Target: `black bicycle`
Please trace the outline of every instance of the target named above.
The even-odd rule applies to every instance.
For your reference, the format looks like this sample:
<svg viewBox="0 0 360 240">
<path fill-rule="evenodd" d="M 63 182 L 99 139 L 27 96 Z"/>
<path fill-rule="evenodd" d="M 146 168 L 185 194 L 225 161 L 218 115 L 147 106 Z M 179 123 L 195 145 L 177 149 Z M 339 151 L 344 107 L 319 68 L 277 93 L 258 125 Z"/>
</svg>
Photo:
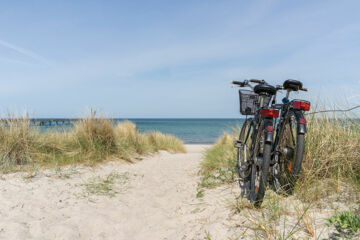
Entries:
<svg viewBox="0 0 360 240">
<path fill-rule="evenodd" d="M 287 92 L 286 97 L 283 99 L 282 104 L 273 104 L 274 108 L 281 110 L 280 118 L 276 126 L 276 134 L 272 150 L 271 169 L 272 167 L 272 184 L 277 192 L 288 193 L 292 193 L 295 184 L 298 178 L 301 168 L 304 153 L 306 126 L 306 120 L 303 112 L 310 110 L 310 102 L 303 100 L 289 100 L 290 93 L 294 91 L 307 91 L 307 90 L 300 81 L 288 79 L 284 82 L 282 86 L 277 86 L 276 90 L 286 90 Z"/>
<path fill-rule="evenodd" d="M 239 90 L 240 102 L 240 112 L 244 115 L 254 117 L 247 118 L 240 132 L 239 140 L 234 141 L 237 149 L 237 169 L 240 179 L 240 184 L 242 189 L 242 193 L 257 207 L 261 206 L 268 182 L 269 176 L 269 172 L 274 135 L 273 119 L 279 117 L 279 110 L 271 107 L 274 103 L 277 90 L 276 87 L 269 85 L 263 80 L 250 79 L 242 82 L 234 81 L 232 83 L 241 87 L 248 87 L 252 90 Z M 255 83 L 257 86 L 253 86 L 249 83 Z"/>
</svg>

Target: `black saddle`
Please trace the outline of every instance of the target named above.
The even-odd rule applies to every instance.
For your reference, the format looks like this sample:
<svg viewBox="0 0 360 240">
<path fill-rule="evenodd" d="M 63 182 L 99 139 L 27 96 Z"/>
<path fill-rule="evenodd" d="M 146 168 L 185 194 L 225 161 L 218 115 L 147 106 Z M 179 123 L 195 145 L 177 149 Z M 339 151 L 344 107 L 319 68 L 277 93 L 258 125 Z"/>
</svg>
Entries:
<svg viewBox="0 0 360 240">
<path fill-rule="evenodd" d="M 299 91 L 303 86 L 302 82 L 301 82 L 297 80 L 287 79 L 289 80 L 286 80 L 283 84 L 284 89 L 289 90 L 295 91 Z"/>
<path fill-rule="evenodd" d="M 270 85 L 266 84 L 259 84 L 254 87 L 254 91 L 256 94 L 263 95 L 261 94 L 270 95 L 275 95 L 276 93 L 276 88 Z"/>
</svg>

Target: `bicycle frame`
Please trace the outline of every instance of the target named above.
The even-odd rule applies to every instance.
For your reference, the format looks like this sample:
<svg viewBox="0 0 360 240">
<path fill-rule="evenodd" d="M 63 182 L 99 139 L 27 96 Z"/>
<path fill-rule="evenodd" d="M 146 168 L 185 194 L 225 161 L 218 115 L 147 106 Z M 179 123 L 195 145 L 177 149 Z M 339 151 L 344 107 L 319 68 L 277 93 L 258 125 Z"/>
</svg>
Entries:
<svg viewBox="0 0 360 240">
<path fill-rule="evenodd" d="M 297 130 L 299 134 L 305 134 L 306 132 L 306 121 L 300 121 L 301 119 L 305 120 L 304 115 L 302 110 L 299 110 L 292 108 L 294 100 L 290 101 L 289 100 L 290 92 L 292 91 L 288 90 L 285 99 L 286 103 L 282 104 L 281 108 L 281 112 L 279 121 L 276 126 L 275 140 L 274 141 L 272 155 L 276 156 L 281 153 L 280 152 L 280 141 L 283 137 L 284 135 L 285 127 L 284 127 L 286 123 L 289 111 L 292 111 L 295 115 L 295 116 L 298 121 Z M 293 135 L 293 131 L 291 131 L 292 139 L 293 140 L 295 146 L 295 138 Z M 274 160 L 277 161 L 277 159 Z M 302 122 L 304 123 L 299 123 Z"/>
<path fill-rule="evenodd" d="M 255 114 L 253 121 L 254 132 L 253 133 L 252 140 L 252 144 L 251 148 L 253 149 L 252 154 L 250 157 L 251 159 L 251 163 L 254 163 L 258 165 L 261 164 L 256 160 L 259 160 L 252 155 L 258 152 L 258 148 L 260 145 L 258 141 L 260 137 L 261 132 L 259 130 L 263 121 L 264 122 L 264 126 L 265 132 L 264 141 L 268 143 L 272 143 L 274 138 L 273 127 L 273 118 L 267 117 L 262 117 L 260 111 L 265 107 L 264 105 L 264 101 L 265 97 L 268 97 L 265 95 L 259 95 L 260 97 L 259 108 L 257 114 Z M 250 129 L 249 128 L 245 141 L 246 143 L 249 136 L 248 136 L 250 132 Z"/>
</svg>

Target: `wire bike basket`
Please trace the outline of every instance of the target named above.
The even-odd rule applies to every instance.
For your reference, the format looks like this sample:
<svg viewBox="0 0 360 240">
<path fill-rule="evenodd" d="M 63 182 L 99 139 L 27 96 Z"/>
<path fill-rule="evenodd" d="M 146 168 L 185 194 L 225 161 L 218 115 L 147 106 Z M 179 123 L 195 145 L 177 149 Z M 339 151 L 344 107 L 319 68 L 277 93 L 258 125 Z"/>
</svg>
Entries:
<svg viewBox="0 0 360 240">
<path fill-rule="evenodd" d="M 240 106 L 240 113 L 243 115 L 255 115 L 256 111 L 258 110 L 259 102 L 259 95 L 254 92 L 250 90 L 239 90 Z M 264 106 L 268 106 L 270 101 L 271 97 L 267 96 L 264 99 Z"/>
</svg>

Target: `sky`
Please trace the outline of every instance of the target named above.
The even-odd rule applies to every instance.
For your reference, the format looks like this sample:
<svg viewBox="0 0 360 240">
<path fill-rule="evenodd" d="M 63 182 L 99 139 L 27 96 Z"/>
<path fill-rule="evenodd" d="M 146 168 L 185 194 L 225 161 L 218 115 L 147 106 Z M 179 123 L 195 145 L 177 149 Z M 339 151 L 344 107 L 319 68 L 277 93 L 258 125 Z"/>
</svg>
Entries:
<svg viewBox="0 0 360 240">
<path fill-rule="evenodd" d="M 324 101 L 344 105 L 352 106 L 360 103 L 360 1 L 355 0 L 333 1 L 304 1 L 268 0 L 264 1 L 232 0 L 213 1 L 209 0 L 122 1 L 0 1 L 0 114 L 27 112 L 33 117 L 80 117 L 91 109 L 95 109 L 110 117 L 131 118 L 240 118 L 239 109 L 238 89 L 231 87 L 230 81 L 252 78 L 263 79 L 272 84 L 281 84 L 288 78 L 301 80 L 310 91 L 306 93 L 293 94 L 293 98 L 303 98 L 315 102 Z"/>
</svg>

